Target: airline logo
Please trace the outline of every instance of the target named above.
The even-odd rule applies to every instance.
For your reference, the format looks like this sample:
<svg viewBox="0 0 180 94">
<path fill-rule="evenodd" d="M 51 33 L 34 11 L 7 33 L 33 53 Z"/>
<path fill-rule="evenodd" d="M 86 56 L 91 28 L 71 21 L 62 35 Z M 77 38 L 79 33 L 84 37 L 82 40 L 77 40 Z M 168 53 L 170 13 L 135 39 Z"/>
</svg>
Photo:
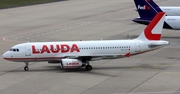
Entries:
<svg viewBox="0 0 180 94">
<path fill-rule="evenodd" d="M 79 65 L 79 62 L 71 62 L 69 63 L 65 63 L 68 65 Z"/>
<path fill-rule="evenodd" d="M 138 4 L 137 9 L 142 10 L 150 10 L 150 7 L 146 5 L 143 6 L 139 5 Z"/>
<path fill-rule="evenodd" d="M 35 45 L 32 45 L 32 54 L 36 54 L 51 53 L 59 53 L 60 51 L 60 53 L 75 52 L 80 52 L 80 51 L 77 45 L 75 44 L 70 45 L 66 44 L 57 44 L 54 48 L 54 45 L 48 45 L 50 46 L 46 45 L 42 45 L 41 49 L 38 50 Z"/>
<path fill-rule="evenodd" d="M 160 40 L 161 36 L 161 34 L 154 34 L 152 33 L 153 29 L 158 23 L 158 21 L 159 23 L 162 17 L 163 17 L 165 13 L 163 12 L 159 12 L 153 19 L 153 21 L 146 27 L 144 31 L 146 32 L 144 32 L 147 39 L 152 40 Z"/>
</svg>

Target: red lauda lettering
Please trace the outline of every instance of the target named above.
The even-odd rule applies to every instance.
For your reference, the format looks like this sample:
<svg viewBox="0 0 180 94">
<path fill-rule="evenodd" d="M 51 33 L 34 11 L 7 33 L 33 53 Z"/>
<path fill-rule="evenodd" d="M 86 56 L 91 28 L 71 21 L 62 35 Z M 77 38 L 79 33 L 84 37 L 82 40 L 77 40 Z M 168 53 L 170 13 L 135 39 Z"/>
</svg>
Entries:
<svg viewBox="0 0 180 94">
<path fill-rule="evenodd" d="M 56 45 L 56 50 L 55 50 L 53 45 L 50 45 L 50 50 L 51 48 L 52 53 L 58 53 L 60 50 L 60 46 L 58 45 Z"/>
<path fill-rule="evenodd" d="M 70 64 L 75 65 L 79 65 L 79 63 L 77 62 L 73 62 Z"/>
<path fill-rule="evenodd" d="M 41 52 L 42 53 L 46 52 L 49 53 L 50 53 L 50 51 L 47 46 L 48 45 L 43 45 Z"/>
<path fill-rule="evenodd" d="M 35 54 L 39 54 L 40 52 L 41 51 L 36 51 L 36 49 L 34 45 L 32 45 L 32 53 Z"/>
<path fill-rule="evenodd" d="M 62 45 L 56 45 L 56 47 L 53 46 L 55 45 L 50 45 L 50 50 L 47 45 L 43 45 L 41 51 L 39 51 L 34 47 L 36 46 L 32 45 L 32 53 L 35 54 L 51 53 L 57 53 L 61 51 L 61 53 L 72 52 L 77 51 L 75 52 L 80 52 L 80 51 L 77 45 L 76 44 L 72 44 L 72 47 L 68 46 L 70 45 L 64 44 L 60 44 Z"/>
<path fill-rule="evenodd" d="M 75 51 L 80 52 L 80 51 L 77 45 L 75 43 L 74 45 L 73 43 L 72 48 L 70 52 L 74 52 Z"/>
<path fill-rule="evenodd" d="M 77 62 L 73 62 L 69 63 L 65 63 L 68 65 L 79 65 L 79 63 Z"/>
<path fill-rule="evenodd" d="M 67 44 L 62 44 L 61 47 L 61 51 L 62 53 L 69 52 L 70 48 Z"/>
</svg>

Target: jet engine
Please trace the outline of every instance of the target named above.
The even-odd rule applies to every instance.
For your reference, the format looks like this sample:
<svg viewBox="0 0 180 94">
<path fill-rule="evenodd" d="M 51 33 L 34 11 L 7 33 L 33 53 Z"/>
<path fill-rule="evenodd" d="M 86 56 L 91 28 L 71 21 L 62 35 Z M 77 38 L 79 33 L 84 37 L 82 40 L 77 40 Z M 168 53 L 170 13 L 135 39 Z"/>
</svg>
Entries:
<svg viewBox="0 0 180 94">
<path fill-rule="evenodd" d="M 63 68 L 79 68 L 83 66 L 83 65 L 82 61 L 81 61 L 77 59 L 61 59 L 61 62 L 60 67 Z"/>
</svg>

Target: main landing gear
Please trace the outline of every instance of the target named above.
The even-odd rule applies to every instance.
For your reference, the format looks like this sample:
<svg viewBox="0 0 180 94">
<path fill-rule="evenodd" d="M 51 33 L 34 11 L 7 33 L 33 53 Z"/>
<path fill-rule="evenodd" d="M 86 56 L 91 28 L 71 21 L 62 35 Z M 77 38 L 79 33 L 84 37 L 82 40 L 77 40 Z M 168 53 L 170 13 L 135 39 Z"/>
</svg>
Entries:
<svg viewBox="0 0 180 94">
<path fill-rule="evenodd" d="M 86 70 L 90 71 L 88 70 L 92 70 L 92 66 L 91 65 L 87 65 L 85 66 Z"/>
<path fill-rule="evenodd" d="M 29 63 L 30 62 L 24 62 L 25 64 L 24 70 L 27 71 L 30 69 L 28 67 Z"/>
<path fill-rule="evenodd" d="M 89 71 L 92 70 L 92 67 L 89 63 L 89 61 L 86 61 L 87 65 L 86 64 L 85 69 Z"/>
</svg>

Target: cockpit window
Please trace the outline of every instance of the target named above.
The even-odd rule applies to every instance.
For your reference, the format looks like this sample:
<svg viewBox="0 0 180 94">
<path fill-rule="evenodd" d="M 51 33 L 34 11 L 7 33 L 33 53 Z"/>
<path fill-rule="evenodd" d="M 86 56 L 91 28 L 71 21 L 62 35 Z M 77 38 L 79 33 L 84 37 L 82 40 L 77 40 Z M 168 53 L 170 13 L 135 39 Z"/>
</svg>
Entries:
<svg viewBox="0 0 180 94">
<path fill-rule="evenodd" d="M 19 52 L 19 49 L 15 48 L 12 48 L 8 51 Z"/>
</svg>

